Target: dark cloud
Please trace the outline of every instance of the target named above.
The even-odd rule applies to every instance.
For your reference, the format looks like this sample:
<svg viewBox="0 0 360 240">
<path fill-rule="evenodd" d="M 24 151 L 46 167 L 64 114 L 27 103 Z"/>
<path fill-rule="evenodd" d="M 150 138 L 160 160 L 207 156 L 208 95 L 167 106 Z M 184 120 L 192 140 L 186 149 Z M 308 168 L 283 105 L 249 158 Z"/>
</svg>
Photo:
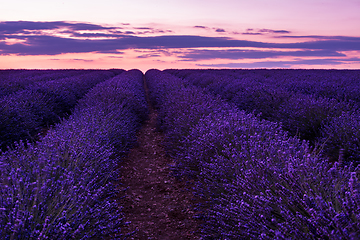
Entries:
<svg viewBox="0 0 360 240">
<path fill-rule="evenodd" d="M 63 38 L 51 36 L 28 36 L 26 44 L 17 43 L 11 45 L 7 45 L 4 43 L 0 43 L 0 54 L 4 55 L 8 54 L 27 55 L 55 55 L 65 53 L 75 53 L 90 52 L 115 50 L 118 48 L 112 43 L 111 45 L 111 40 L 106 39 L 104 40 L 90 40 L 88 39 L 84 40 L 69 38 Z"/>
<path fill-rule="evenodd" d="M 248 35 L 263 35 L 265 33 L 283 34 L 288 34 L 292 32 L 285 30 L 281 30 L 265 29 L 261 29 L 255 30 L 251 28 L 249 28 L 246 30 L 247 31 L 241 34 Z"/>
<path fill-rule="evenodd" d="M 221 28 L 218 28 L 217 27 L 216 32 L 225 32 L 225 30 Z"/>
<path fill-rule="evenodd" d="M 85 39 L 65 38 L 53 36 L 17 36 L 15 35 L 7 38 L 22 40 L 26 40 L 26 44 L 18 43 L 7 46 L 4 42 L 0 42 L 0 54 L 37 55 L 54 55 L 64 53 L 72 53 L 102 51 L 129 49 L 155 49 L 178 48 L 218 47 L 244 47 L 267 48 L 292 49 L 322 50 L 329 54 L 336 54 L 330 52 L 343 51 L 360 50 L 360 40 L 318 40 L 306 42 L 294 43 L 272 43 L 241 40 L 236 40 L 223 37 L 208 37 L 188 35 L 154 36 L 144 37 L 132 36 L 128 35 L 119 37 L 114 39 Z M 246 52 L 224 52 L 227 54 L 246 54 Z M 322 53 L 318 51 L 312 52 L 308 51 L 307 54 L 315 54 Z"/>
<path fill-rule="evenodd" d="M 337 38 L 339 39 L 321 40 L 317 40 L 304 42 L 296 43 L 287 43 L 275 44 L 274 46 L 278 45 L 281 48 L 294 48 L 315 49 L 320 49 L 338 51 L 343 51 L 360 50 L 360 38 L 351 39 L 341 38 Z"/>
<path fill-rule="evenodd" d="M 226 38 L 219 38 L 195 36 L 165 36 L 147 37 L 125 36 L 115 39 L 83 39 L 65 38 L 53 36 L 12 36 L 13 39 L 26 40 L 26 44 L 18 43 L 10 45 L 6 45 L 4 42 L 0 42 L 0 54 L 4 55 L 8 54 L 29 55 L 54 55 L 64 53 L 78 53 L 85 52 L 104 51 L 120 49 L 128 49 L 145 48 L 150 49 L 173 48 L 209 47 L 217 47 L 221 46 L 226 47 L 230 47 L 240 45 L 244 46 L 263 45 L 263 43 L 250 43 L 247 41 L 241 41 L 237 40 L 234 42 Z"/>
<path fill-rule="evenodd" d="M 252 32 L 245 32 L 241 34 L 246 35 L 263 35 L 263 33 L 255 32 L 256 33 Z"/>
<path fill-rule="evenodd" d="M 101 51 L 96 51 L 96 53 L 111 54 L 124 54 L 124 52 L 122 52 L 115 50 L 105 50 Z"/>
<path fill-rule="evenodd" d="M 136 32 L 135 36 L 136 35 L 146 34 L 149 33 L 153 34 L 156 33 L 154 34 L 158 33 L 156 34 L 161 33 L 168 33 L 173 32 L 172 30 L 168 30 L 156 29 L 151 29 L 151 30 L 140 32 Z"/>
<path fill-rule="evenodd" d="M 194 26 L 194 28 L 199 28 L 205 29 L 209 28 L 205 26 L 201 26 L 197 25 L 198 26 Z"/>
<path fill-rule="evenodd" d="M 3 42 L 0 43 L 0 54 L 39 55 L 52 55 L 73 52 L 87 52 L 122 49 L 148 48 L 149 49 L 184 48 L 211 47 L 249 47 L 262 48 L 301 49 L 312 50 L 341 51 L 360 50 L 360 40 L 323 40 L 295 43 L 272 43 L 241 40 L 236 40 L 223 37 L 209 37 L 186 35 L 158 36 L 145 37 L 131 36 L 122 36 L 115 39 L 83 39 L 65 38 L 53 36 L 14 36 L 16 35 L 7 38 L 26 40 L 26 44 L 19 43 L 7 45 Z"/>
<path fill-rule="evenodd" d="M 136 27 L 133 29 L 146 30 L 151 30 L 154 28 L 144 27 Z"/>
<path fill-rule="evenodd" d="M 196 60 L 222 58 L 225 59 L 241 59 L 250 58 L 257 59 L 270 57 L 289 56 L 306 57 L 304 56 L 319 57 L 327 57 L 331 56 L 342 57 L 345 55 L 340 51 L 356 51 L 360 50 L 360 37 L 334 36 L 310 36 L 310 39 L 306 39 L 302 42 L 286 43 L 273 43 L 256 41 L 238 40 L 226 37 L 208 37 L 192 35 L 178 35 L 142 36 L 132 31 L 127 31 L 123 32 L 115 28 L 104 27 L 96 24 L 64 22 L 63 21 L 53 22 L 32 22 L 20 21 L 18 22 L 0 22 L 0 39 L 20 40 L 7 44 L 3 41 L 0 42 L 0 55 L 7 55 L 11 54 L 20 55 L 55 55 L 65 53 L 81 53 L 88 52 L 120 54 L 119 51 L 127 49 L 145 49 L 166 50 L 170 48 L 178 49 L 191 48 L 229 47 L 238 48 L 247 47 L 256 48 L 260 50 L 193 50 L 187 53 L 182 52 L 178 50 L 179 54 L 183 60 Z M 256 31 L 252 29 L 247 29 L 248 34 L 262 34 L 284 30 L 261 29 Z M 45 30 L 58 29 L 60 33 L 67 33 L 72 36 L 68 37 L 49 35 Z M 282 49 L 285 51 L 259 51 L 264 48 L 269 49 Z M 153 29 L 149 32 L 164 32 L 163 30 Z M 30 34 L 19 34 L 27 31 L 34 31 Z M 309 36 L 292 36 L 295 38 L 304 38 Z M 171 52 L 160 54 L 176 54 L 172 49 Z M 86 33 L 78 32 L 87 29 Z M 194 26 L 202 28 L 206 26 Z M 292 48 L 297 51 L 290 51 Z M 65 31 L 62 27 L 66 27 Z"/>
<path fill-rule="evenodd" d="M 318 66 L 327 65 L 338 65 L 343 64 L 349 62 L 359 62 L 360 64 L 360 58 L 355 58 L 351 59 L 345 59 L 341 60 L 337 59 L 307 59 L 303 60 L 287 61 L 264 61 L 252 63 L 238 63 L 216 64 L 197 64 L 197 66 L 207 67 L 222 68 L 272 68 L 276 67 L 281 68 L 289 68 L 293 66 L 300 65 L 320 65 Z"/>
<path fill-rule="evenodd" d="M 80 33 L 67 31 L 74 37 L 82 38 L 80 37 L 87 38 L 108 38 L 121 37 L 125 34 L 119 31 L 118 31 L 115 33 Z"/>
<path fill-rule="evenodd" d="M 272 33 L 277 33 L 284 34 L 288 34 L 292 32 L 285 30 L 273 30 Z"/>
<path fill-rule="evenodd" d="M 356 37 L 342 36 L 327 36 L 313 35 L 295 36 L 288 35 L 284 36 L 273 36 L 276 38 L 290 38 L 301 39 L 308 39 L 325 40 L 336 40 L 353 41 L 360 41 L 360 37 Z"/>
<path fill-rule="evenodd" d="M 346 56 L 345 54 L 339 53 L 335 51 L 321 50 L 314 50 L 292 51 L 269 51 L 247 50 L 230 49 L 228 50 L 194 50 L 179 57 L 187 60 L 191 60 L 195 61 L 197 60 L 220 59 L 252 59 L 271 58 L 283 56 L 304 57 L 312 57 L 317 56 L 315 57 L 323 56 L 321 57 L 330 56 Z"/>
<path fill-rule="evenodd" d="M 291 66 L 288 64 L 284 64 L 283 62 L 275 61 L 277 62 L 273 62 L 267 61 L 269 62 L 264 61 L 266 62 L 247 63 L 236 63 L 216 64 L 196 64 L 197 66 L 213 68 L 272 68 L 276 67 L 281 68 L 288 68 Z"/>
<path fill-rule="evenodd" d="M 69 28 L 73 30 L 96 30 L 115 29 L 112 27 L 106 27 L 99 25 L 95 24 L 83 23 L 74 23 L 62 21 L 44 22 L 19 21 L 7 21 L 3 22 L 0 22 L 0 33 L 7 34 L 22 33 L 33 30 L 46 30 L 64 28 L 64 27 Z"/>
<path fill-rule="evenodd" d="M 350 62 L 359 62 L 360 64 L 360 58 L 356 57 L 352 58 L 344 59 L 341 59 L 341 61 Z"/>
<path fill-rule="evenodd" d="M 265 29 L 261 29 L 257 32 L 264 33 L 279 33 L 281 34 L 290 33 L 290 31 L 284 30 L 279 30 Z"/>
</svg>

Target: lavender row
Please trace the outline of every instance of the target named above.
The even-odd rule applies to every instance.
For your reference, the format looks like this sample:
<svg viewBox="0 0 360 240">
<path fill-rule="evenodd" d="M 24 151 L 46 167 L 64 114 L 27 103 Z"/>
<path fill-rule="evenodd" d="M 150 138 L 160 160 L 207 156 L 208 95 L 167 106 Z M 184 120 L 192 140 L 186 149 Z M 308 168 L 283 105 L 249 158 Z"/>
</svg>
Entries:
<svg viewBox="0 0 360 240">
<path fill-rule="evenodd" d="M 144 119 L 148 110 L 144 95 L 143 80 L 143 74 L 138 70 L 131 70 L 99 84 L 88 93 L 79 103 L 71 116 L 54 127 L 41 141 L 36 144 L 29 143 L 27 147 L 20 142 L 15 149 L 4 153 L 0 157 L 0 236 L 4 239 L 103 239 L 107 237 L 113 239 L 121 239 L 121 228 L 124 224 L 120 206 L 116 200 L 120 190 L 115 182 L 119 177 L 119 169 L 117 165 L 120 159 L 135 141 L 136 132 Z"/>
<path fill-rule="evenodd" d="M 48 81 L 60 79 L 82 74 L 89 72 L 91 71 L 86 70 L 47 70 L 39 71 L 30 70 L 28 71 L 22 72 L 15 74 L 10 74 L 6 77 L 0 75 L 0 84 L 1 82 L 0 91 L 0 97 L 2 97 L 18 91 L 27 89 L 36 83 L 40 83 Z"/>
<path fill-rule="evenodd" d="M 198 73 L 214 75 L 221 79 L 222 77 L 248 81 L 249 79 L 253 83 L 261 83 L 270 88 L 281 88 L 287 91 L 311 95 L 317 97 L 330 98 L 334 98 L 340 101 L 352 101 L 360 103 L 360 97 L 358 93 L 360 92 L 360 70 L 314 70 L 274 69 L 270 70 L 264 69 L 248 70 L 238 69 L 228 70 L 224 69 L 220 70 L 182 70 L 170 69 L 166 71 L 179 77 L 184 78 L 194 73 Z"/>
<path fill-rule="evenodd" d="M 204 223 L 203 234 L 204 239 L 355 239 L 360 237 L 360 204 L 358 200 L 360 196 L 359 169 L 352 166 L 342 167 L 337 163 L 333 165 L 318 155 L 316 150 L 311 150 L 307 142 L 288 136 L 287 132 L 281 129 L 280 124 L 264 120 L 260 120 L 253 114 L 240 111 L 233 106 L 193 86 L 187 86 L 186 82 L 169 74 L 155 70 L 149 70 L 146 75 L 152 100 L 158 103 L 161 129 L 165 131 L 168 149 L 176 161 L 175 172 L 177 176 L 196 179 L 196 193 L 205 200 L 200 209 L 204 211 Z"/>
<path fill-rule="evenodd" d="M 109 71 L 94 71 L 88 73 L 67 78 L 33 84 L 31 88 L 11 94 L 0 99 L 0 147 L 3 151 L 9 146 L 13 145 L 15 141 L 24 140 L 36 140 L 38 135 L 43 129 L 47 129 L 50 125 L 60 121 L 60 119 L 70 113 L 71 109 L 73 109 L 79 99 L 85 95 L 88 90 L 97 84 L 115 75 Z"/>
<path fill-rule="evenodd" d="M 272 73 L 270 78 L 272 82 L 288 90 L 305 94 L 313 95 L 317 97 L 334 98 L 340 101 L 354 101 L 360 104 L 360 98 L 359 94 L 360 88 L 360 70 L 291 70 L 285 71 L 277 70 Z"/>
<path fill-rule="evenodd" d="M 358 89 L 360 85 L 360 76 L 356 77 L 356 71 L 351 72 L 343 71 L 344 77 L 349 75 L 353 77 L 347 83 L 345 78 L 339 79 L 341 75 L 336 75 L 333 80 L 328 78 L 332 71 L 300 71 L 262 70 L 252 71 L 238 76 L 229 70 L 219 71 L 203 71 L 189 70 L 177 71 L 172 70 L 171 72 L 184 77 L 190 83 L 204 88 L 235 104 L 239 109 L 254 113 L 267 120 L 282 123 L 282 127 L 292 135 L 308 140 L 314 145 L 324 145 L 324 154 L 333 160 L 337 160 L 340 156 L 347 162 L 353 162 L 357 164 L 360 162 L 360 99 L 355 99 L 359 94 L 348 93 L 351 90 Z M 334 93 L 337 89 L 339 92 L 331 97 L 323 92 Z M 269 74 L 268 78 L 263 77 L 265 71 Z M 304 91 L 300 92 L 300 86 L 304 86 Z M 342 86 L 347 86 L 348 90 L 341 89 Z M 279 77 L 280 73 L 284 73 L 284 78 Z M 307 79 L 303 72 L 308 73 Z M 320 73 L 325 74 L 322 79 Z M 300 77 L 304 77 L 303 82 Z M 312 82 L 311 88 L 308 86 Z M 350 117 L 345 119 L 345 115 Z M 320 81 L 315 82 L 316 78 Z"/>
<path fill-rule="evenodd" d="M 4 82 L 23 78 L 31 77 L 48 73 L 51 71 L 49 70 L 24 70 L 13 69 L 9 70 L 0 70 L 0 82 Z"/>
<path fill-rule="evenodd" d="M 44 70 L 0 70 L 0 97 L 10 94 L 19 90 L 23 90 L 28 84 L 32 84 L 34 81 L 33 79 L 50 73 L 50 71 Z"/>
</svg>

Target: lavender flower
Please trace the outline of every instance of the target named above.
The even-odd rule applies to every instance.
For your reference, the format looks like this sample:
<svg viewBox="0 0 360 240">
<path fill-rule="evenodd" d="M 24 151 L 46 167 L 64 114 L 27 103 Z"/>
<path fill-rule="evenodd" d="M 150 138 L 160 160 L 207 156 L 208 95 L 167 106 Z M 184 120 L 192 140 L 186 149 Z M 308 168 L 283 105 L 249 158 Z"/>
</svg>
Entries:
<svg viewBox="0 0 360 240">
<path fill-rule="evenodd" d="M 123 238 L 121 231 L 123 216 L 120 206 L 115 197 L 120 193 L 115 181 L 119 179 L 120 173 L 116 165 L 120 159 L 134 143 L 136 132 L 147 113 L 147 109 L 144 101 L 143 74 L 138 70 L 132 70 L 119 75 L 94 87 L 79 103 L 68 119 L 62 121 L 53 128 L 37 143 L 27 143 L 27 147 L 21 142 L 15 144 L 15 148 L 3 153 L 0 158 L 0 235 L 5 239 L 96 239 L 108 237 L 115 239 Z M 129 92 L 134 92 L 130 97 Z M 124 95 L 130 98 L 126 99 Z"/>
</svg>

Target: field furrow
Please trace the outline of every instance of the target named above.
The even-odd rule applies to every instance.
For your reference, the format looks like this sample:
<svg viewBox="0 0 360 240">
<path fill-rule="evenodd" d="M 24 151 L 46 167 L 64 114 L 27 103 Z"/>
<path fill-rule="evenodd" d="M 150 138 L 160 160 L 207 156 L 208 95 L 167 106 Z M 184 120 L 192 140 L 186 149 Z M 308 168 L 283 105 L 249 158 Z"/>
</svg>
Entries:
<svg viewBox="0 0 360 240">
<path fill-rule="evenodd" d="M 124 208 L 125 222 L 132 222 L 124 228 L 124 234 L 131 234 L 130 239 L 157 239 L 162 240 L 171 239 L 175 240 L 188 239 L 199 239 L 199 228 L 200 221 L 194 218 L 193 206 L 196 201 L 192 193 L 192 184 L 181 181 L 170 175 L 171 173 L 170 165 L 174 164 L 173 160 L 167 155 L 163 147 L 164 135 L 156 130 L 156 122 L 158 114 L 154 109 L 150 108 L 149 120 L 145 124 L 138 134 L 137 138 L 138 146 L 132 149 L 127 157 L 123 159 L 121 166 L 122 181 L 122 185 L 128 187 L 125 198 L 121 199 L 121 204 Z"/>
</svg>

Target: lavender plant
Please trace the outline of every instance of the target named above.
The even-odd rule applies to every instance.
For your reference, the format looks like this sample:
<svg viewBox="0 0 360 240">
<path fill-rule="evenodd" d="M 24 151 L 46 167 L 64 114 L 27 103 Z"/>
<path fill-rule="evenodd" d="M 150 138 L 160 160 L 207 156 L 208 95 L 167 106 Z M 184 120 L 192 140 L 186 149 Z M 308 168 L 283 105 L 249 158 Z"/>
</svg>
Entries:
<svg viewBox="0 0 360 240">
<path fill-rule="evenodd" d="M 281 122 L 284 129 L 294 136 L 298 136 L 303 139 L 309 140 L 312 145 L 321 145 L 324 143 L 318 141 L 322 133 L 320 129 L 332 119 L 340 116 L 343 112 L 354 111 L 360 107 L 358 99 L 355 93 L 359 87 L 359 76 L 358 71 L 297 70 L 165 70 L 168 72 L 180 76 L 188 83 L 196 85 L 214 94 L 219 95 L 224 99 L 236 105 L 238 109 L 253 113 L 263 119 L 277 122 Z M 327 151 L 327 156 L 333 159 L 338 157 L 339 148 L 334 152 Z M 325 140 L 326 136 L 321 138 Z M 344 141 L 342 145 L 347 144 Z"/>
<path fill-rule="evenodd" d="M 359 185 L 356 185 L 354 192 L 349 193 L 348 183 L 357 177 L 351 174 L 354 168 L 340 168 L 338 164 L 332 166 L 326 159 L 322 159 L 313 154 L 306 142 L 302 142 L 295 138 L 289 138 L 285 132 L 276 124 L 264 121 L 259 122 L 255 117 L 234 111 L 225 111 L 209 115 L 204 119 L 200 120 L 199 125 L 193 129 L 193 133 L 185 140 L 186 156 L 179 157 L 179 162 L 188 167 L 196 165 L 198 182 L 197 191 L 199 195 L 208 200 L 208 212 L 205 216 L 208 225 L 204 228 L 204 237 L 214 239 L 275 239 L 351 239 L 359 234 L 358 218 L 348 219 L 344 216 L 353 216 L 358 214 L 359 206 L 357 202 Z M 350 200 L 351 208 L 346 207 Z"/>
<path fill-rule="evenodd" d="M 177 162 L 175 168 L 178 175 L 195 179 L 197 183 L 195 192 L 206 201 L 201 207 L 204 212 L 205 224 L 203 230 L 203 239 L 356 239 L 360 237 L 359 216 L 359 193 L 360 187 L 358 183 L 359 169 L 352 166 L 341 166 L 337 163 L 333 164 L 316 153 L 319 151 L 310 148 L 307 142 L 288 136 L 287 132 L 283 131 L 280 124 L 258 119 L 252 114 L 247 114 L 226 103 L 217 100 L 199 91 L 195 97 L 189 97 L 191 104 L 186 105 L 188 97 L 177 93 L 189 91 L 184 85 L 176 89 L 167 88 L 169 82 L 182 80 L 172 79 L 166 74 L 154 71 L 146 74 L 147 79 L 152 85 L 154 89 L 152 93 L 167 91 L 166 100 L 158 106 L 163 115 L 159 115 L 164 125 L 172 126 L 165 130 L 165 134 L 181 131 L 185 125 L 188 132 L 176 139 L 167 138 L 167 142 L 176 140 L 177 151 L 173 155 Z M 183 106 L 193 105 L 200 106 L 205 101 L 210 106 L 209 111 L 191 124 L 181 120 Z M 198 115 L 198 109 L 188 107 L 186 115 Z"/>
<path fill-rule="evenodd" d="M 119 160 L 135 141 L 134 137 L 145 113 L 137 114 L 140 109 L 134 110 L 132 102 L 143 104 L 144 90 L 142 84 L 142 72 L 134 70 L 122 74 L 99 85 L 91 90 L 80 102 L 70 117 L 58 124 L 37 144 L 29 143 L 27 147 L 21 142 L 12 150 L 3 153 L 0 157 L 0 235 L 5 239 L 100 239 L 108 237 L 115 239 L 123 238 L 121 228 L 124 224 L 121 208 L 115 198 L 119 192 L 113 181 L 119 178 L 119 170 L 116 166 Z M 127 101 L 122 94 L 126 95 L 132 86 L 135 94 Z"/>
<path fill-rule="evenodd" d="M 0 99 L 0 149 L 6 150 L 8 146 L 12 146 L 15 141 L 23 140 L 32 141 L 37 139 L 36 135 L 43 129 L 59 121 L 63 117 L 70 113 L 79 99 L 84 96 L 87 91 L 98 83 L 111 77 L 114 73 L 103 71 L 98 72 L 92 72 L 64 79 L 43 82 L 32 85 L 29 89 L 16 92 Z"/>
<path fill-rule="evenodd" d="M 320 131 L 321 133 L 318 139 L 319 145 L 322 144 L 324 147 L 324 152 L 326 156 L 330 156 L 333 160 L 337 160 L 342 158 L 345 164 L 353 163 L 358 166 L 360 162 L 360 111 L 347 111 L 349 112 L 344 112 L 339 116 L 334 117 L 321 128 Z"/>
<path fill-rule="evenodd" d="M 83 70 L 29 70 L 27 71 L 18 73 L 16 72 L 10 73 L 5 77 L 0 77 L 1 86 L 0 87 L 0 97 L 8 95 L 18 91 L 29 89 L 32 85 L 43 82 L 55 80 L 69 77 L 86 73 L 89 71 Z"/>
<path fill-rule="evenodd" d="M 150 98 L 154 101 L 156 106 L 162 106 L 159 110 L 159 130 L 167 132 L 166 136 L 168 140 L 167 150 L 175 152 L 181 139 L 188 135 L 192 127 L 203 117 L 212 112 L 215 107 L 216 109 L 216 104 L 222 100 L 218 99 L 214 100 L 211 96 L 205 94 L 198 88 L 193 86 L 189 87 L 185 87 L 184 83 L 179 79 L 175 78 L 171 75 L 162 73 L 158 70 L 148 70 L 145 75 L 149 86 Z M 180 126 L 176 128 L 172 126 Z"/>
<path fill-rule="evenodd" d="M 275 119 L 283 124 L 284 129 L 288 131 L 293 135 L 299 135 L 301 138 L 314 141 L 314 139 L 320 135 L 320 128 L 331 118 L 341 115 L 342 112 L 351 110 L 352 108 L 351 104 L 344 102 L 339 102 L 335 99 L 321 98 L 316 98 L 310 95 L 298 94 L 294 94 L 280 106 Z"/>
</svg>

